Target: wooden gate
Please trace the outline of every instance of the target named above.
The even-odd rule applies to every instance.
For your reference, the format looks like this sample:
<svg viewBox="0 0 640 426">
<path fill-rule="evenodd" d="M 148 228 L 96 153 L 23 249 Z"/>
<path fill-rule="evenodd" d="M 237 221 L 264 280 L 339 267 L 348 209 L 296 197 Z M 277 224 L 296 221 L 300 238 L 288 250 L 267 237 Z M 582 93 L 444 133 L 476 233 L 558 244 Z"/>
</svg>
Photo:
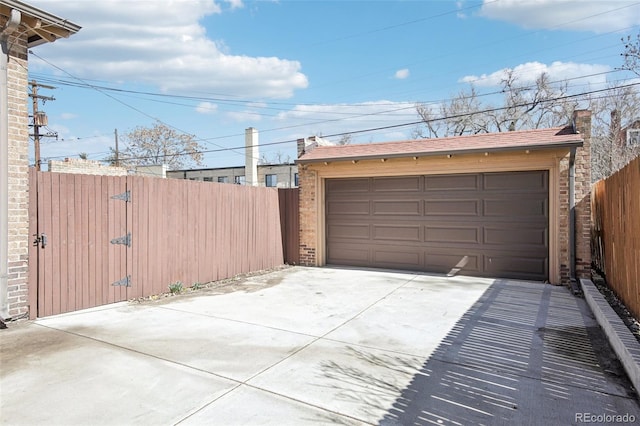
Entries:
<svg viewBox="0 0 640 426">
<path fill-rule="evenodd" d="M 53 315 L 166 292 L 170 284 L 181 282 L 185 288 L 193 285 L 232 277 L 238 274 L 272 268 L 284 264 L 278 192 L 275 188 L 259 188 L 215 183 L 130 176 L 121 177 L 63 174 L 30 170 L 30 231 L 33 243 L 29 252 L 29 294 L 30 314 L 32 318 Z"/>
<path fill-rule="evenodd" d="M 125 300 L 129 297 L 126 279 L 127 275 L 128 248 L 126 241 L 128 217 L 130 213 L 130 204 L 120 198 L 127 190 L 127 178 L 53 173 L 38 173 L 32 170 L 30 176 L 30 232 L 33 243 L 30 249 L 30 287 L 37 286 L 35 305 L 38 311 L 31 310 L 31 315 L 40 317 L 92 307 Z"/>
</svg>

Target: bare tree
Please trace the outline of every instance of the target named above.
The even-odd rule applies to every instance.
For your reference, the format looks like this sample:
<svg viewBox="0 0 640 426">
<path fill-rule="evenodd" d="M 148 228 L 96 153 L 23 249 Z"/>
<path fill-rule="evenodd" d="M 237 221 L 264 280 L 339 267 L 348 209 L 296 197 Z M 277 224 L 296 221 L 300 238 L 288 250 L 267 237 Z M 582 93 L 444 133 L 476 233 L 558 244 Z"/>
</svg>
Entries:
<svg viewBox="0 0 640 426">
<path fill-rule="evenodd" d="M 596 181 L 605 178 L 614 173 L 640 154 L 640 146 L 627 145 L 623 130 L 640 118 L 640 95 L 635 87 L 612 87 L 603 97 L 600 93 L 598 97 L 590 98 L 590 108 L 592 112 L 592 134 L 591 145 L 592 167 L 592 181 Z"/>
<path fill-rule="evenodd" d="M 513 70 L 507 70 L 501 82 L 501 91 L 504 95 L 501 105 L 497 106 L 487 103 L 482 103 L 474 87 L 459 93 L 449 101 L 436 105 L 417 104 L 416 109 L 424 124 L 414 131 L 414 137 L 441 137 L 494 132 L 498 132 L 559 126 L 568 123 L 576 104 L 566 101 L 567 83 L 552 85 L 546 73 L 540 74 L 533 85 L 524 85 L 519 82 Z"/>
<path fill-rule="evenodd" d="M 624 60 L 623 69 L 629 70 L 640 76 L 640 31 L 634 40 L 631 36 L 627 36 L 626 41 L 624 37 L 622 41 L 624 44 L 624 51 L 621 55 L 623 56 Z"/>
<path fill-rule="evenodd" d="M 190 167 L 194 165 L 202 165 L 203 147 L 195 140 L 194 136 L 178 132 L 162 123 L 157 122 L 150 128 L 140 126 L 122 137 L 124 149 L 119 154 L 121 164 L 128 165 L 144 165 L 165 164 L 171 169 L 177 169 Z M 114 152 L 106 161 L 113 162 Z"/>
<path fill-rule="evenodd" d="M 337 145 L 349 145 L 351 144 L 353 139 L 353 135 L 351 134 L 343 134 L 339 140 L 338 139 Z"/>
<path fill-rule="evenodd" d="M 286 164 L 291 163 L 291 159 L 290 155 L 286 154 L 279 150 L 277 152 L 273 153 L 271 157 L 269 157 L 263 153 L 260 157 L 258 163 L 262 165 L 269 165 Z"/>
<path fill-rule="evenodd" d="M 469 91 L 462 91 L 449 101 L 438 105 L 428 104 L 416 104 L 416 110 L 422 119 L 424 124 L 424 128 L 418 127 L 414 133 L 414 137 L 437 137 L 456 136 L 466 134 L 482 133 L 487 124 L 488 117 L 481 114 L 482 108 L 473 85 Z"/>
</svg>

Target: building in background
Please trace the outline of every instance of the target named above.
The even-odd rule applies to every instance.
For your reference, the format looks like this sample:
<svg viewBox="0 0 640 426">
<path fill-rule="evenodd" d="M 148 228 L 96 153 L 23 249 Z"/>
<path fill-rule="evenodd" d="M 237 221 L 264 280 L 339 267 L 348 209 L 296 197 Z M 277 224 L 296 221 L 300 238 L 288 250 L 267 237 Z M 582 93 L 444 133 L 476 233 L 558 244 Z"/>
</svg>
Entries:
<svg viewBox="0 0 640 426">
<path fill-rule="evenodd" d="M 121 167 L 105 164 L 104 162 L 96 160 L 88 160 L 77 158 L 66 158 L 63 160 L 50 160 L 48 163 L 48 171 L 56 173 L 86 174 L 91 175 L 118 176 L 134 175 L 139 176 L 166 178 L 167 168 L 166 164 L 154 165 L 139 165 L 128 167 Z"/>
<path fill-rule="evenodd" d="M 259 147 L 258 130 L 248 127 L 245 131 L 245 166 L 167 171 L 166 176 L 170 178 L 183 179 L 254 186 L 285 188 L 291 188 L 298 187 L 298 167 L 295 163 L 273 164 L 265 164 L 259 165 Z"/>
<path fill-rule="evenodd" d="M 184 170 L 166 171 L 167 178 L 186 179 L 191 180 L 246 185 L 246 170 L 244 166 L 239 166 L 235 167 L 209 168 Z M 257 165 L 257 184 L 254 186 L 260 186 L 284 188 L 291 188 L 298 187 L 298 166 L 293 163 L 284 163 L 286 164 L 262 165 Z"/>
</svg>

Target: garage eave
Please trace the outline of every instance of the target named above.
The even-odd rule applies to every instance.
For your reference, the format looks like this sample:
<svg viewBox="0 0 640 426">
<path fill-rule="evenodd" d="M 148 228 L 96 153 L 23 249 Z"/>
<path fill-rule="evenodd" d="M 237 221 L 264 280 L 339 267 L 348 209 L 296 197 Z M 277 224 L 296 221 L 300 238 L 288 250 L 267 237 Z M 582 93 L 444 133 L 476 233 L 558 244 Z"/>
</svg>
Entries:
<svg viewBox="0 0 640 426">
<path fill-rule="evenodd" d="M 555 143 L 547 143 L 527 145 L 505 146 L 496 147 L 443 149 L 428 151 L 402 152 L 400 153 L 380 153 L 364 155 L 328 156 L 324 157 L 314 156 L 308 159 L 303 157 L 296 160 L 296 164 L 308 164 L 330 162 L 373 160 L 379 160 L 399 158 L 431 157 L 442 156 L 447 156 L 504 152 L 520 152 L 562 149 L 578 148 L 583 146 L 583 142 L 580 138 L 573 141 L 566 141 Z"/>
<path fill-rule="evenodd" d="M 21 23 L 26 29 L 28 47 L 31 48 L 43 44 L 53 42 L 61 38 L 67 38 L 76 33 L 82 28 L 79 25 L 38 8 L 17 0 L 0 0 L 0 15 L 5 16 L 10 16 L 11 10 L 18 10 L 21 14 Z"/>
</svg>

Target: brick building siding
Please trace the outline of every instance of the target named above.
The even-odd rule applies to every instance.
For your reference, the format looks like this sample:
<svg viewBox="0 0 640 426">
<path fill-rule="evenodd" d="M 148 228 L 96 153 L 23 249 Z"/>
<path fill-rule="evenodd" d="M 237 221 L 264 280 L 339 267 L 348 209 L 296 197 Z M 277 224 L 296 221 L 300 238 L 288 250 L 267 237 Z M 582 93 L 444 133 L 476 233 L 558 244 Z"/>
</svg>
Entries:
<svg viewBox="0 0 640 426">
<path fill-rule="evenodd" d="M 48 164 L 48 171 L 60 173 L 86 174 L 93 175 L 116 176 L 124 176 L 128 174 L 128 169 L 123 167 L 116 167 L 107 165 L 95 160 L 88 160 L 69 158 L 62 161 L 51 160 Z"/>
<path fill-rule="evenodd" d="M 17 31 L 8 38 L 10 47 L 8 67 L 9 130 L 8 153 L 9 194 L 8 235 L 8 274 L 7 289 L 8 311 L 10 317 L 22 316 L 28 312 L 28 290 L 27 286 L 28 278 L 29 219 L 28 204 L 28 165 L 29 131 L 28 96 L 27 90 L 28 82 L 27 39 L 25 31 Z M 4 25 L 4 21 L 0 20 L 0 26 Z"/>
</svg>

